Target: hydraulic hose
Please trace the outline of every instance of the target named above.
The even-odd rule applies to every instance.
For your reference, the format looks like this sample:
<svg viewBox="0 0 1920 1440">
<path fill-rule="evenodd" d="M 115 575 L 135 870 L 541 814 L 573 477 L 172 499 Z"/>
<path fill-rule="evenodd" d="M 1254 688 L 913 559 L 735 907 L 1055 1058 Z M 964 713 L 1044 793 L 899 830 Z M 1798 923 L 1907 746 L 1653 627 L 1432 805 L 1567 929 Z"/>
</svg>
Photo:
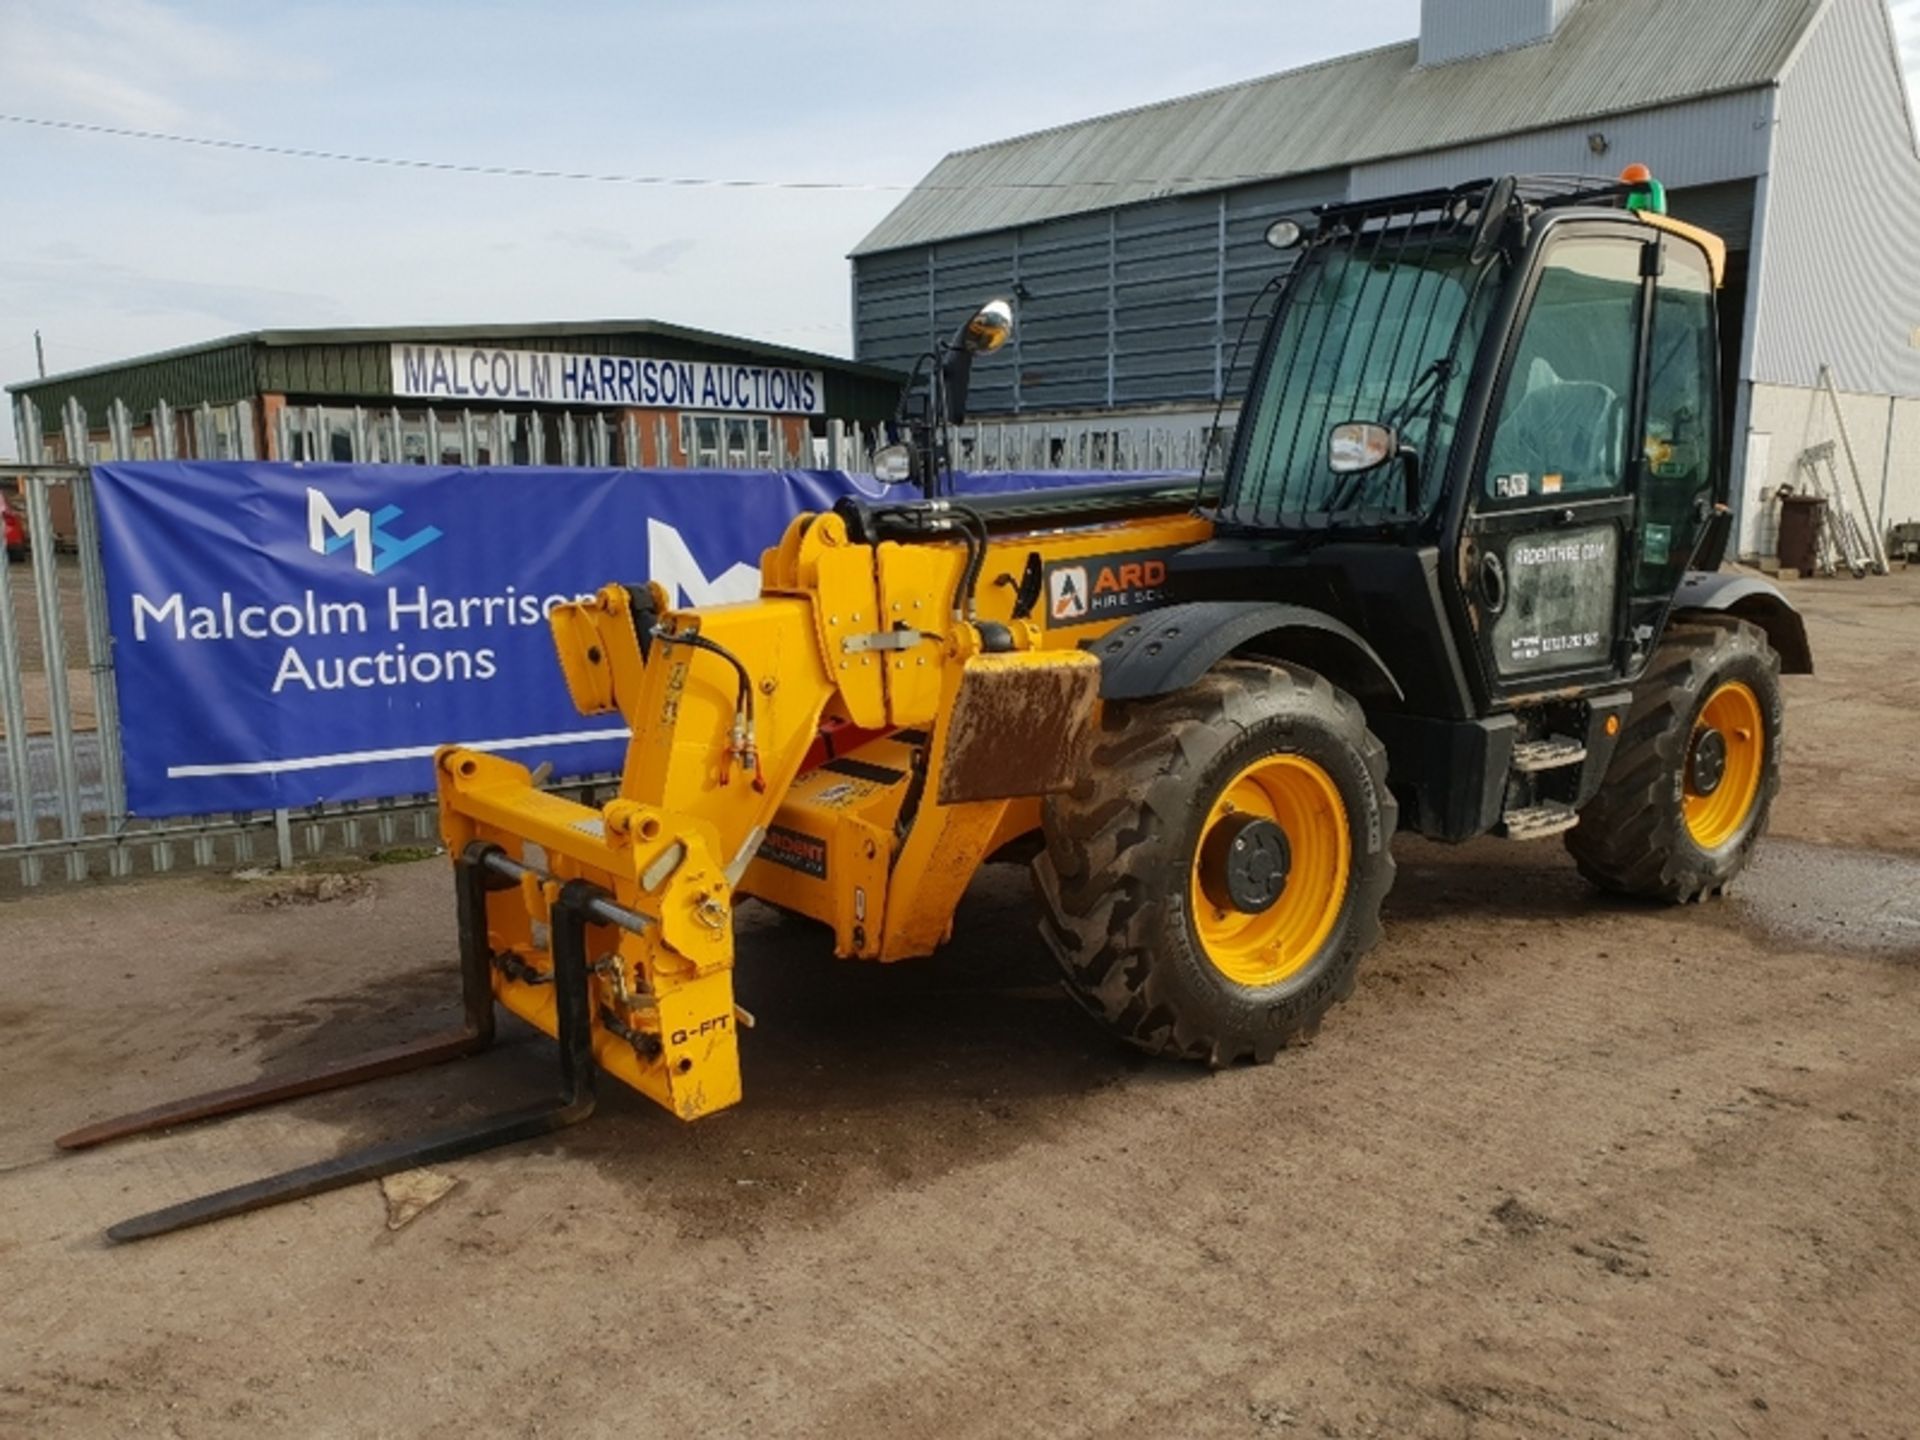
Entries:
<svg viewBox="0 0 1920 1440">
<path fill-rule="evenodd" d="M 968 557 L 954 595 L 955 614 L 969 620 L 974 618 L 977 586 L 985 565 L 990 539 L 985 519 L 970 506 L 950 501 L 952 513 L 962 522 L 961 532 L 967 543 Z"/>
<path fill-rule="evenodd" d="M 754 731 L 754 685 L 745 665 L 723 645 L 695 632 L 676 634 L 657 626 L 652 633 L 663 644 L 676 644 L 708 652 L 725 660 L 734 670 L 738 679 L 735 714 L 727 749 L 730 759 L 739 761 L 743 771 L 750 775 L 754 790 L 765 790 L 766 781 L 759 768 L 756 737 Z M 723 766 L 720 782 L 725 784 L 728 772 Z"/>
</svg>

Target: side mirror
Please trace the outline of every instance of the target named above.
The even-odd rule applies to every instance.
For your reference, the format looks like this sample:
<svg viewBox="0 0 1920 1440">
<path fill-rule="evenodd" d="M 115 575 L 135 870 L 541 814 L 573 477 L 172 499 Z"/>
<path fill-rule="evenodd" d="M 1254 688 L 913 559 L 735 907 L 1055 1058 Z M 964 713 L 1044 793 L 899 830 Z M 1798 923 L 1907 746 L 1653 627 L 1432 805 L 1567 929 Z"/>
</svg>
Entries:
<svg viewBox="0 0 1920 1440">
<path fill-rule="evenodd" d="M 1330 433 L 1328 445 L 1328 466 L 1333 473 L 1343 475 L 1359 473 L 1375 469 L 1394 457 L 1398 449 L 1398 436 L 1392 427 L 1374 422 L 1347 422 L 1335 426 Z"/>
<path fill-rule="evenodd" d="M 960 348 L 973 354 L 989 354 L 1001 349 L 1012 336 L 1014 327 L 1014 312 L 1010 301 L 997 298 L 987 302 L 962 326 L 954 342 Z"/>
</svg>

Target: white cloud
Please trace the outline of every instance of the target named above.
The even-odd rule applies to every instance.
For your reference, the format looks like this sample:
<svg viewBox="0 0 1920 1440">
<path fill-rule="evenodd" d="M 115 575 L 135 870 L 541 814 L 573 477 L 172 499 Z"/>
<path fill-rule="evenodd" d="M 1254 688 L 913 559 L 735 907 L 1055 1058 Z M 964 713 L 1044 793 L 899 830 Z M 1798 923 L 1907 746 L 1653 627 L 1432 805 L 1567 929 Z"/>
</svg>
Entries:
<svg viewBox="0 0 1920 1440">
<path fill-rule="evenodd" d="M 903 10 L 896 0 L 707 0 L 703 5 L 576 0 L 560 11 L 503 0 L 313 0 L 298 5 L 218 0 L 0 0 L 0 110 L 289 146 L 598 172 L 915 182 L 947 151 L 1412 35 L 1419 0 L 1332 7 L 1292 0 L 1191 0 L 1175 25 L 1163 0 L 1035 5 L 1028 0 L 975 0 L 970 6 Z M 894 205 L 897 192 L 698 191 L 472 178 L 207 151 L 0 126 L 8 219 L 0 252 L 0 382 L 31 375 L 33 329 L 44 329 L 52 368 L 72 368 L 261 327 L 649 317 L 844 355 L 850 350 L 847 252 Z"/>
<path fill-rule="evenodd" d="M 0 91 L 10 108 L 59 118 L 160 129 L 181 126 L 200 111 L 184 97 L 250 73 L 264 59 L 230 33 L 188 17 L 153 0 L 9 0 L 0 39 Z"/>
<path fill-rule="evenodd" d="M 55 308 L 88 309 L 108 323 L 158 319 L 171 324 L 184 316 L 225 331 L 255 328 L 275 314 L 298 313 L 304 323 L 336 323 L 346 318 L 346 307 L 328 295 L 277 286 L 207 279 L 189 279 L 79 254 L 52 260 L 0 261 L 0 309 L 15 314 L 39 314 Z"/>
</svg>

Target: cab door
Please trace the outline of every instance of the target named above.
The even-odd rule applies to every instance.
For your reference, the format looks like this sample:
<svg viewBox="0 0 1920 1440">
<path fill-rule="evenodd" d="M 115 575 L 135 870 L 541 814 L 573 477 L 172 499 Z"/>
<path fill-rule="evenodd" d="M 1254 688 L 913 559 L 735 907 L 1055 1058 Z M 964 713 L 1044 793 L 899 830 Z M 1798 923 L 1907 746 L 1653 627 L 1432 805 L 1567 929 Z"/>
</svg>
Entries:
<svg viewBox="0 0 1920 1440">
<path fill-rule="evenodd" d="M 1714 272 L 1707 254 L 1692 240 L 1663 235 L 1645 361 L 1643 421 L 1634 433 L 1644 437 L 1636 483 L 1637 523 L 1627 622 L 1629 648 L 1635 660 L 1644 661 L 1678 587 L 1695 559 L 1714 516 L 1716 496 L 1724 494 L 1725 449 L 1721 443 L 1718 313 Z"/>
<path fill-rule="evenodd" d="M 1637 448 L 1629 443 L 1640 424 L 1648 284 L 1659 254 L 1656 233 L 1628 225 L 1566 223 L 1552 232 L 1540 251 L 1527 305 L 1494 386 L 1490 417 L 1470 480 L 1458 559 L 1462 593 L 1486 689 L 1496 704 L 1530 694 L 1600 683 L 1624 673 L 1627 577 L 1637 557 L 1633 546 Z"/>
</svg>

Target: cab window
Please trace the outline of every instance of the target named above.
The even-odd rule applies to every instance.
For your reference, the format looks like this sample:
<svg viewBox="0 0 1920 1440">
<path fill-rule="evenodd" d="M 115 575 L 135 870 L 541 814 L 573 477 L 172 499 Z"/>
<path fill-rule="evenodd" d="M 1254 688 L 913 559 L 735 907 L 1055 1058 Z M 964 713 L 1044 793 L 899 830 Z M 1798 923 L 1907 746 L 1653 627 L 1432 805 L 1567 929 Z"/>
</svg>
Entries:
<svg viewBox="0 0 1920 1440">
<path fill-rule="evenodd" d="M 1494 504 L 1550 501 L 1557 496 L 1597 497 L 1620 492 L 1626 472 L 1626 434 L 1637 352 L 1643 241 L 1611 236 L 1572 236 L 1557 241 L 1549 250 L 1506 382 L 1483 476 L 1483 497 Z"/>
<path fill-rule="evenodd" d="M 1634 593 L 1644 595 L 1669 593 L 1687 564 L 1704 521 L 1703 505 L 1713 494 L 1712 456 L 1717 424 L 1715 401 L 1717 340 L 1712 274 L 1706 257 L 1688 243 L 1669 243 L 1655 298 L 1649 355 L 1640 538 Z"/>
</svg>

